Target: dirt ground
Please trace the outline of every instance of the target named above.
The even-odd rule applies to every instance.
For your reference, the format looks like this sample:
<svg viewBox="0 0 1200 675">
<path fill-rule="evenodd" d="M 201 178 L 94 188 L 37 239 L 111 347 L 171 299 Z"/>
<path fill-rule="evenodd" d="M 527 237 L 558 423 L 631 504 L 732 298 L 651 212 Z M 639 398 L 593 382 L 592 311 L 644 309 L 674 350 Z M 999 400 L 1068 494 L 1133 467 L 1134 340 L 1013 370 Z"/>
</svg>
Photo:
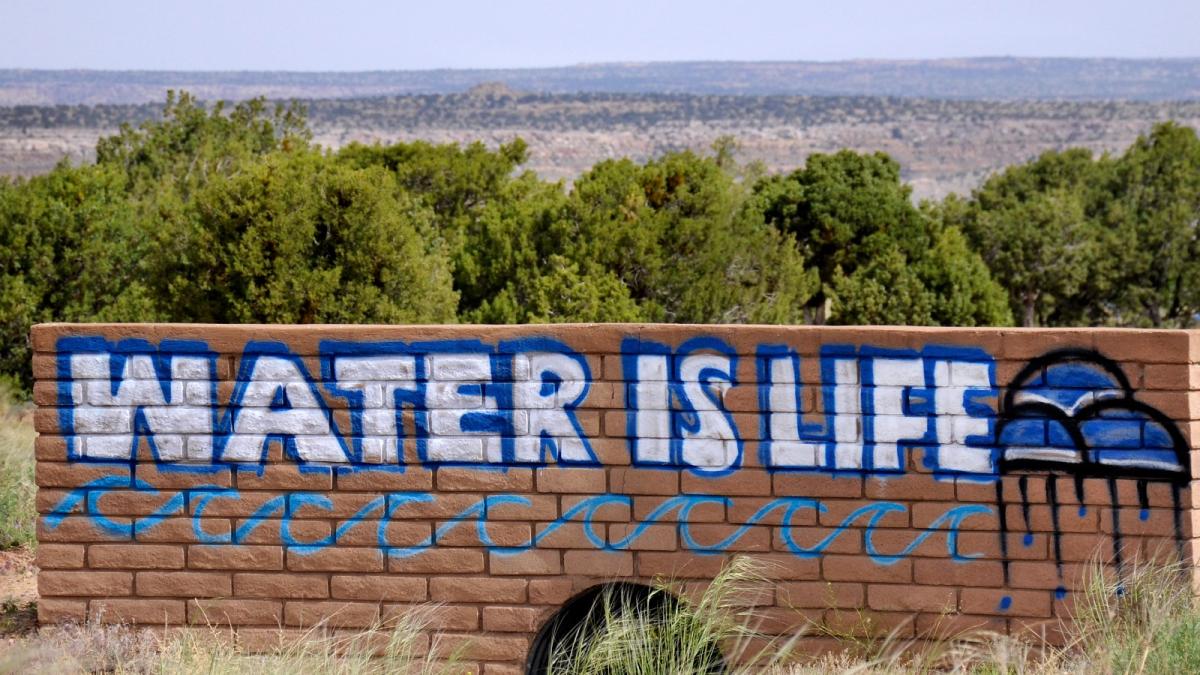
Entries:
<svg viewBox="0 0 1200 675">
<path fill-rule="evenodd" d="M 35 565 L 33 552 L 25 549 L 0 551 L 0 646 L 18 636 L 28 633 L 35 628 L 37 592 L 37 569 Z"/>
</svg>

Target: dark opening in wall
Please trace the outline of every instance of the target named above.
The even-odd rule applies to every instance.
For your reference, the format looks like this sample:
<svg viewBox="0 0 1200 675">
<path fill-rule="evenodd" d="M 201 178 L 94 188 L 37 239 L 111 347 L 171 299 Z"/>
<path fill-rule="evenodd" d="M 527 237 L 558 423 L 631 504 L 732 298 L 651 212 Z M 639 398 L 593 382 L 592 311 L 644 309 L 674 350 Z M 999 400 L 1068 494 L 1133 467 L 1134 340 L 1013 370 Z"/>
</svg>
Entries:
<svg viewBox="0 0 1200 675">
<path fill-rule="evenodd" d="M 533 641 L 527 662 L 526 671 L 529 675 L 543 675 L 560 672 L 573 672 L 574 657 L 584 652 L 593 639 L 602 634 L 609 621 L 636 613 L 648 627 L 668 621 L 674 613 L 684 611 L 679 600 L 668 591 L 633 582 L 612 582 L 591 587 L 568 600 L 541 628 Z M 726 671 L 718 644 L 712 644 L 710 653 L 697 660 L 699 664 L 709 664 L 707 672 L 718 673 Z"/>
</svg>

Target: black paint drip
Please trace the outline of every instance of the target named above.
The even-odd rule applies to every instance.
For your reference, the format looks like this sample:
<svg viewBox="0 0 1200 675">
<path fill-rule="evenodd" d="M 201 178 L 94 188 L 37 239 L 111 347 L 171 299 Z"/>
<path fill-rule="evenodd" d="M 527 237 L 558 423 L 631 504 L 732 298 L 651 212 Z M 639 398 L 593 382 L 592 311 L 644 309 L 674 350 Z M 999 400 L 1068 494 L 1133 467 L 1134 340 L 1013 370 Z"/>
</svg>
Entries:
<svg viewBox="0 0 1200 675">
<path fill-rule="evenodd" d="M 1078 510 L 1079 516 L 1082 517 L 1086 514 L 1087 508 L 1084 496 L 1084 476 L 1080 473 L 1076 473 L 1074 476 L 1074 484 L 1076 500 L 1079 505 Z"/>
<path fill-rule="evenodd" d="M 1114 563 L 1116 567 L 1118 578 L 1118 583 L 1123 577 L 1123 546 L 1121 529 L 1120 524 L 1120 507 L 1116 479 L 1109 476 L 1107 481 L 1112 511 L 1113 544 L 1114 556 Z"/>
<path fill-rule="evenodd" d="M 1054 554 L 1058 578 L 1061 580 L 1063 576 L 1063 570 L 1061 546 L 1061 529 L 1059 521 L 1059 508 L 1057 482 L 1056 474 L 1049 474 L 1047 481 L 1047 495 L 1052 525 Z"/>
<path fill-rule="evenodd" d="M 1144 520 L 1148 517 L 1150 504 L 1148 492 L 1148 482 L 1143 479 L 1137 480 L 1137 493 L 1139 502 L 1140 512 L 1139 516 Z"/>
<path fill-rule="evenodd" d="M 1027 547 L 1031 545 L 1033 540 L 1032 526 L 1030 520 L 1030 504 L 1028 494 L 1028 483 L 1027 476 L 1021 475 L 1018 480 L 1018 486 L 1021 502 L 1022 515 L 1025 525 L 1025 533 L 1023 541 L 1023 545 Z"/>
<path fill-rule="evenodd" d="M 1181 484 L 1177 482 L 1171 483 L 1173 505 L 1174 529 L 1176 548 L 1178 557 L 1181 562 L 1185 559 L 1184 540 L 1181 503 Z"/>
<path fill-rule="evenodd" d="M 995 482 L 996 492 L 996 499 L 998 507 L 999 529 L 999 539 L 1004 585 L 1007 587 L 1009 583 L 1009 560 L 1007 552 L 1007 536 L 1008 532 L 1006 508 L 1003 493 L 1003 477 L 1001 477 Z"/>
</svg>

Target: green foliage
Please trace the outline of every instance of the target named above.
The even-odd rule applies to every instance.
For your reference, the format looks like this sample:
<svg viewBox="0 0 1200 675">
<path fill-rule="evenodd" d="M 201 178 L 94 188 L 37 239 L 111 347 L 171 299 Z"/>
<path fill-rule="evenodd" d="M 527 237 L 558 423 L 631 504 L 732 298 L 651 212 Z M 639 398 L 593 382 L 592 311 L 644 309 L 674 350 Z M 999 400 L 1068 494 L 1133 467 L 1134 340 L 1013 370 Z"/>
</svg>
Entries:
<svg viewBox="0 0 1200 675">
<path fill-rule="evenodd" d="M 205 107 L 187 94 L 170 94 L 161 117 L 99 141 L 96 164 L 74 167 L 63 162 L 47 175 L 20 181 L 0 180 L 0 379 L 26 391 L 30 383 L 28 327 L 47 321 L 360 322 L 623 322 L 904 324 L 978 326 L 1011 324 L 1015 315 L 1026 325 L 1190 326 L 1200 309 L 1200 142 L 1192 128 L 1162 123 L 1117 159 L 1080 149 L 1052 152 L 992 177 L 971 196 L 915 206 L 898 164 L 884 153 L 816 154 L 790 175 L 768 175 L 760 165 L 738 166 L 736 140 L 722 137 L 709 155 L 675 152 L 640 164 L 627 159 L 601 162 L 566 187 L 521 170 L 529 150 L 520 138 L 496 148 L 418 143 L 351 145 L 333 154 L 313 146 L 302 109 L 253 102 Z"/>
<path fill-rule="evenodd" d="M 10 403 L 6 390 L 0 386 L 0 549 L 21 546 L 33 547 L 36 543 L 35 525 L 37 521 L 34 446 L 35 432 L 30 418 L 21 416 L 27 411 Z"/>
<path fill-rule="evenodd" d="M 1141 136 L 1116 163 L 1111 199 L 1104 215 L 1105 224 L 1114 230 L 1114 240 L 1118 243 L 1121 266 L 1117 273 L 1112 302 L 1121 314 L 1123 323 L 1154 327 L 1190 327 L 1200 309 L 1200 148 L 1200 141 L 1195 130 L 1172 123 L 1157 124 L 1149 136 Z"/>
<path fill-rule="evenodd" d="M 61 164 L 52 173 L 0 190 L 0 372 L 14 375 L 25 387 L 30 383 L 28 332 L 32 323 L 51 321 L 132 321 L 153 319 L 159 316 L 147 290 L 144 262 L 148 233 L 135 224 L 135 204 L 127 197 L 125 176 L 104 166 L 72 168 Z"/>
<path fill-rule="evenodd" d="M 1028 164 L 1012 167 L 988 180 L 975 194 L 971 204 L 947 217 L 958 220 L 971 241 L 1008 294 L 1012 310 L 1025 326 L 1077 324 L 1102 319 L 1102 290 L 1111 284 L 1111 267 L 1105 265 L 1107 247 L 1102 244 L 1103 232 L 1094 219 L 1094 204 L 1099 201 L 1098 184 L 1107 158 L 1096 164 L 1087 150 L 1049 151 Z M 948 210 L 961 205 L 946 205 Z"/>
<path fill-rule="evenodd" d="M 236 175 L 213 177 L 177 215 L 160 224 L 151 253 L 155 294 L 176 320 L 204 322 L 262 322 L 266 323 L 357 322 L 412 323 L 453 320 L 456 298 L 450 284 L 449 261 L 428 234 L 430 213 L 395 191 L 389 173 L 379 168 L 357 169 L 330 162 L 314 151 L 279 152 L 242 164 Z"/>
<path fill-rule="evenodd" d="M 1164 122 L 1136 141 L 1121 157 L 1094 157 L 1085 149 L 1048 152 L 1028 164 L 1012 167 L 988 180 L 966 205 L 943 202 L 948 221 L 959 223 L 1008 294 L 1011 306 L 1024 325 L 1110 325 L 1156 327 L 1189 327 L 1200 310 L 1200 234 L 1200 140 L 1193 129 Z"/>
<path fill-rule="evenodd" d="M 953 226 L 936 220 L 913 205 L 909 188 L 900 181 L 900 166 L 884 153 L 864 154 L 844 151 L 831 155 L 810 155 L 805 166 L 789 175 L 766 178 L 756 186 L 756 203 L 767 222 L 794 236 L 806 260 L 811 261 L 820 277 L 821 289 L 807 304 L 808 315 L 814 320 L 846 324 L 1005 325 L 1011 318 L 995 301 L 1002 292 L 976 254 L 966 247 Z"/>
</svg>

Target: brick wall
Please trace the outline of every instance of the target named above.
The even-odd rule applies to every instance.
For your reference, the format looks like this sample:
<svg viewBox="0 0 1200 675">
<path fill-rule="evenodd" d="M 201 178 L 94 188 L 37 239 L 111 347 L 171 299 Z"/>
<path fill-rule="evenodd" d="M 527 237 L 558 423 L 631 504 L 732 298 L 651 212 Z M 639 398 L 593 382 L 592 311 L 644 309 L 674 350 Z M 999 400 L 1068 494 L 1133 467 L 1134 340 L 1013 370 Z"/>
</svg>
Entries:
<svg viewBox="0 0 1200 675">
<path fill-rule="evenodd" d="M 317 326 L 43 325 L 33 330 L 38 467 L 40 620 L 232 625 L 249 645 L 327 618 L 338 628 L 364 627 L 423 603 L 437 603 L 432 627 L 490 673 L 517 670 L 536 631 L 572 595 L 606 580 L 672 577 L 697 590 L 734 554 L 761 559 L 773 583 L 751 599 L 766 631 L 785 633 L 809 619 L 849 628 L 864 607 L 877 627 L 911 637 L 979 627 L 1014 632 L 1055 630 L 1090 559 L 1099 553 L 1117 574 L 1134 559 L 1186 552 L 1191 536 L 1190 453 L 1198 335 L 1183 331 L 1035 330 L 679 326 L 369 327 Z"/>
</svg>

